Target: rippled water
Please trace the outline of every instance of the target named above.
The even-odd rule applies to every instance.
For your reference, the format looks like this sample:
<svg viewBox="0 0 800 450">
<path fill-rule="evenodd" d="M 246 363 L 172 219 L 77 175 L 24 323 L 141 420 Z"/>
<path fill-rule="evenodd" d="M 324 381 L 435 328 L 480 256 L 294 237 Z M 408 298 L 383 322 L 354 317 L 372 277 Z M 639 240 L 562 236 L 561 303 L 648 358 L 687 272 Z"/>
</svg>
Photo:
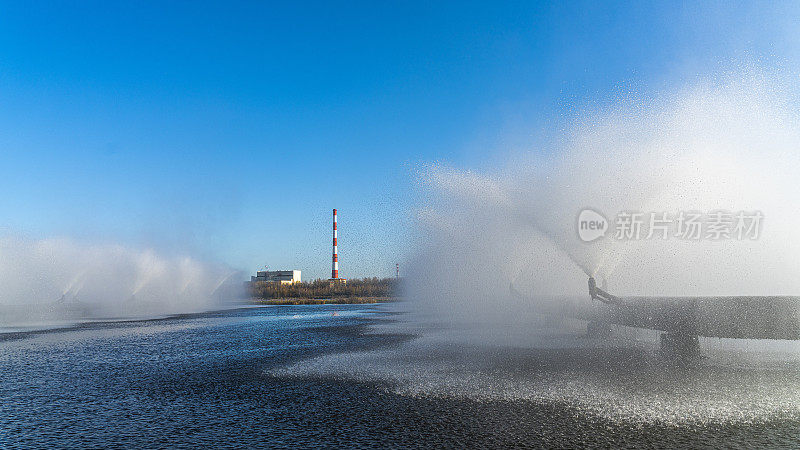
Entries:
<svg viewBox="0 0 800 450">
<path fill-rule="evenodd" d="M 796 351 L 782 347 L 766 351 L 762 345 L 736 348 L 704 343 L 704 360 L 684 368 L 664 363 L 645 342 L 593 342 L 572 333 L 548 341 L 548 345 L 501 345 L 475 340 L 449 339 L 396 326 L 401 316 L 391 312 L 392 306 L 300 306 L 255 308 L 150 321 L 83 325 L 77 328 L 0 335 L 0 441 L 10 447 L 143 445 L 148 446 L 203 445 L 274 446 L 298 445 L 357 446 L 611 445 L 616 446 L 800 446 L 800 367 Z"/>
</svg>

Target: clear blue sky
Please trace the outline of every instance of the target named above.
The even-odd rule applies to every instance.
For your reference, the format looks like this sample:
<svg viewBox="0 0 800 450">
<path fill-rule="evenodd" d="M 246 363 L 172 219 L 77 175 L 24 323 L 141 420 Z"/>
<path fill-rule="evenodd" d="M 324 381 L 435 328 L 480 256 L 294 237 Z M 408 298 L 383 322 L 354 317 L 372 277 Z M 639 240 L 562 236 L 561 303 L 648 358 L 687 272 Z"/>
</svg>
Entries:
<svg viewBox="0 0 800 450">
<path fill-rule="evenodd" d="M 717 3 L 700 7 L 672 2 L 654 4 L 578 2 L 536 3 L 390 2 L 226 2 L 0 2 L 0 230 L 36 237 L 61 236 L 158 248 L 166 252 L 187 252 L 250 271 L 261 265 L 304 270 L 304 278 L 329 276 L 331 208 L 340 209 L 342 276 L 392 275 L 394 263 L 405 258 L 414 166 L 431 161 L 478 170 L 495 165 L 504 153 L 530 146 L 536 134 L 576 108 L 612 97 L 628 85 L 640 90 L 655 89 L 739 58 L 778 63 L 798 58 L 798 8 L 793 5 Z"/>
</svg>

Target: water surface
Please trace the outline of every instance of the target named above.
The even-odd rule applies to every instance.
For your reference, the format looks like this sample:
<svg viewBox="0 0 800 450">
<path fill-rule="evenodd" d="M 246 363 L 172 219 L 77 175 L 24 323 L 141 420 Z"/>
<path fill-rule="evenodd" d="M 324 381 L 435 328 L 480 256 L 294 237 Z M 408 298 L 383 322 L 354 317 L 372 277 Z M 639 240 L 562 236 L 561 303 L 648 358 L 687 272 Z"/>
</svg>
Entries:
<svg viewBox="0 0 800 450">
<path fill-rule="evenodd" d="M 572 446 L 576 445 L 629 446 L 800 446 L 799 368 L 794 353 L 737 351 L 706 345 L 708 357 L 695 367 L 666 366 L 644 346 L 595 345 L 571 334 L 548 346 L 498 345 L 402 331 L 392 305 L 264 307 L 137 322 L 85 324 L 79 327 L 40 332 L 3 334 L 0 338 L 0 440 L 9 447 L 69 446 L 73 447 L 131 445 L 151 447 L 185 445 L 278 446 Z"/>
</svg>

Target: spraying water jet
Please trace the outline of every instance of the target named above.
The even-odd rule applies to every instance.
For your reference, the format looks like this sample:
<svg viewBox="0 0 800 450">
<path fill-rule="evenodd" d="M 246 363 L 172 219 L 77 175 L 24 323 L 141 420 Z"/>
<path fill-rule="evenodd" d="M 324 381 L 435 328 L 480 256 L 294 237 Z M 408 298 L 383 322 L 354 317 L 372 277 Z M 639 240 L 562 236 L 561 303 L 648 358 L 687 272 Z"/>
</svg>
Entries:
<svg viewBox="0 0 800 450">
<path fill-rule="evenodd" d="M 800 240 L 796 228 L 800 214 L 793 206 L 799 194 L 795 181 L 800 177 L 800 120 L 795 103 L 800 86 L 784 77 L 744 72 L 662 94 L 651 100 L 627 99 L 582 119 L 550 148 L 538 149 L 487 175 L 432 166 L 424 176 L 429 195 L 419 222 L 423 245 L 407 275 L 416 282 L 408 288 L 420 311 L 440 320 L 513 324 L 526 313 L 577 318 L 601 324 L 605 323 L 662 331 L 664 347 L 690 354 L 699 335 L 737 339 L 798 340 L 800 274 Z M 693 240 L 668 232 L 663 239 L 655 237 L 628 238 L 616 235 L 617 218 L 621 212 L 677 216 L 680 211 L 763 211 L 766 227 L 757 239 L 715 239 L 704 234 Z M 604 213 L 612 225 L 606 235 L 590 243 L 577 238 L 575 215 L 587 207 Z M 587 277 L 592 280 L 588 298 L 585 289 Z M 614 283 L 612 295 L 606 280 Z"/>
</svg>

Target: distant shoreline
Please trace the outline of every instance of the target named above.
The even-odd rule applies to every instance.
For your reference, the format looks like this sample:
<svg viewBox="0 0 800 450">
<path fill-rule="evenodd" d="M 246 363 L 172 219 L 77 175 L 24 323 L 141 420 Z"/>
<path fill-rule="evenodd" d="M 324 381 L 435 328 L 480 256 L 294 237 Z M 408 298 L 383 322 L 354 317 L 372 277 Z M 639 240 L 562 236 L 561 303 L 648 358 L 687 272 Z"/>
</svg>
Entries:
<svg viewBox="0 0 800 450">
<path fill-rule="evenodd" d="M 337 297 L 333 298 L 285 298 L 273 299 L 251 298 L 250 303 L 258 305 L 311 305 L 334 304 L 368 304 L 383 303 L 397 301 L 397 297 Z"/>
</svg>

